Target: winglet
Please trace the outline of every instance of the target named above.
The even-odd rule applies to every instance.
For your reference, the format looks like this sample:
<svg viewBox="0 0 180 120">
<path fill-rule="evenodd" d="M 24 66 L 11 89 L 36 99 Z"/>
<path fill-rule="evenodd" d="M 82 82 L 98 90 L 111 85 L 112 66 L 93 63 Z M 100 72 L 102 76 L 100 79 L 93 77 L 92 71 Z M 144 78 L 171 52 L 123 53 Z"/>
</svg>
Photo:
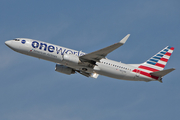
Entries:
<svg viewBox="0 0 180 120">
<path fill-rule="evenodd" d="M 129 38 L 130 34 L 126 35 L 119 43 L 124 44 L 127 40 Z"/>
</svg>

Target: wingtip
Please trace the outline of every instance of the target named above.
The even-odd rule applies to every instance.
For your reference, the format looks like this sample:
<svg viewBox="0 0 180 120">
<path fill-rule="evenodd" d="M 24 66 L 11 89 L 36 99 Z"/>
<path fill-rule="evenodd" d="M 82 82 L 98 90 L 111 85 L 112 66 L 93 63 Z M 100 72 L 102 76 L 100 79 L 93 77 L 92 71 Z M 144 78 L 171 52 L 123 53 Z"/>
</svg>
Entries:
<svg viewBox="0 0 180 120">
<path fill-rule="evenodd" d="M 128 34 L 118 43 L 120 43 L 124 44 L 127 40 L 129 38 L 130 34 Z"/>
<path fill-rule="evenodd" d="M 176 70 L 176 68 L 171 68 L 174 70 Z"/>
</svg>

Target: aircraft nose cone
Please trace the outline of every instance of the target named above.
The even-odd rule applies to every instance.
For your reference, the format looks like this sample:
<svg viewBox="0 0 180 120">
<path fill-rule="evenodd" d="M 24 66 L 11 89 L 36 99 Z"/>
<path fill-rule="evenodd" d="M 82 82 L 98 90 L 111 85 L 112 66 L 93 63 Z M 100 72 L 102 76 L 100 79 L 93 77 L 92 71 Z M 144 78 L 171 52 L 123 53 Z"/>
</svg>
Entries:
<svg viewBox="0 0 180 120">
<path fill-rule="evenodd" d="M 8 47 L 10 43 L 10 41 L 7 41 L 5 43 Z"/>
<path fill-rule="evenodd" d="M 10 49 L 11 47 L 11 41 L 5 41 L 5 45 L 9 47 Z"/>
</svg>

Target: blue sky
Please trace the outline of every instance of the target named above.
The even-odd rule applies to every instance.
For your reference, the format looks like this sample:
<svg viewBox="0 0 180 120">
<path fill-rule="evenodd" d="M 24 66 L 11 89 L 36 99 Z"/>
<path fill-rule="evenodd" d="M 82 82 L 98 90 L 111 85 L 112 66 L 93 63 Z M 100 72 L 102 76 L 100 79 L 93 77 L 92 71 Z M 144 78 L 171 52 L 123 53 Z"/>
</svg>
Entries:
<svg viewBox="0 0 180 120">
<path fill-rule="evenodd" d="M 180 86 L 179 76 L 180 42 L 180 1 L 176 0 L 158 0 L 154 1 L 136 0 L 127 1 L 123 0 L 115 0 L 111 1 L 103 0 L 93 0 L 89 1 L 79 0 L 74 1 L 72 0 L 33 0 L 29 1 L 21 0 L 1 0 L 0 3 L 0 50 L 0 73 L 1 77 L 0 82 L 0 119 L 3 120 L 55 120 L 109 120 L 109 119 L 118 120 L 122 119 L 127 120 L 135 120 L 144 119 L 148 120 L 157 119 L 170 120 L 168 119 L 179 120 L 180 104 Z M 141 63 L 145 61 L 165 47 L 169 45 L 175 47 L 175 49 L 165 69 L 173 67 L 177 69 L 163 78 L 164 83 L 154 82 L 134 82 L 114 79 L 102 76 L 100 76 L 96 79 L 87 78 L 81 75 L 77 74 L 69 76 L 54 71 L 55 63 L 50 62 L 27 56 L 17 53 L 5 46 L 4 41 L 19 37 L 25 37 L 44 41 L 88 53 L 102 48 L 117 42 L 127 34 L 131 35 L 126 44 L 109 54 L 107 58 L 126 63 Z"/>
</svg>

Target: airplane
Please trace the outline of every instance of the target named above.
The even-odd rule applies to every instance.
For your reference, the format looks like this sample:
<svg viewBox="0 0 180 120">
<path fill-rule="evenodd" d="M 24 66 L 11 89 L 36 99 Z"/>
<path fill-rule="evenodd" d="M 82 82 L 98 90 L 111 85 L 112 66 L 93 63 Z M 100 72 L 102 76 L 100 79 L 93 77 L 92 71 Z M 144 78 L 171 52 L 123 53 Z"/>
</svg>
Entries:
<svg viewBox="0 0 180 120">
<path fill-rule="evenodd" d="M 126 64 L 108 59 L 106 56 L 111 52 L 123 45 L 127 40 L 131 34 L 127 34 L 124 38 L 117 43 L 114 44 L 99 50 L 87 54 L 81 51 L 79 51 L 52 44 L 45 42 L 37 40 L 25 38 L 16 38 L 12 40 L 5 41 L 5 43 L 8 47 L 17 52 L 34 57 L 41 59 L 42 59 L 56 63 L 55 70 L 55 71 L 69 75 L 73 74 L 78 73 L 87 77 L 98 78 L 99 75 L 101 75 L 117 79 L 133 81 L 143 81 L 147 82 L 152 81 L 157 81 L 162 82 L 162 77 L 176 69 L 174 68 L 163 70 L 166 65 L 174 49 L 174 47 L 167 46 L 159 52 L 145 62 L 140 64 Z"/>
</svg>

